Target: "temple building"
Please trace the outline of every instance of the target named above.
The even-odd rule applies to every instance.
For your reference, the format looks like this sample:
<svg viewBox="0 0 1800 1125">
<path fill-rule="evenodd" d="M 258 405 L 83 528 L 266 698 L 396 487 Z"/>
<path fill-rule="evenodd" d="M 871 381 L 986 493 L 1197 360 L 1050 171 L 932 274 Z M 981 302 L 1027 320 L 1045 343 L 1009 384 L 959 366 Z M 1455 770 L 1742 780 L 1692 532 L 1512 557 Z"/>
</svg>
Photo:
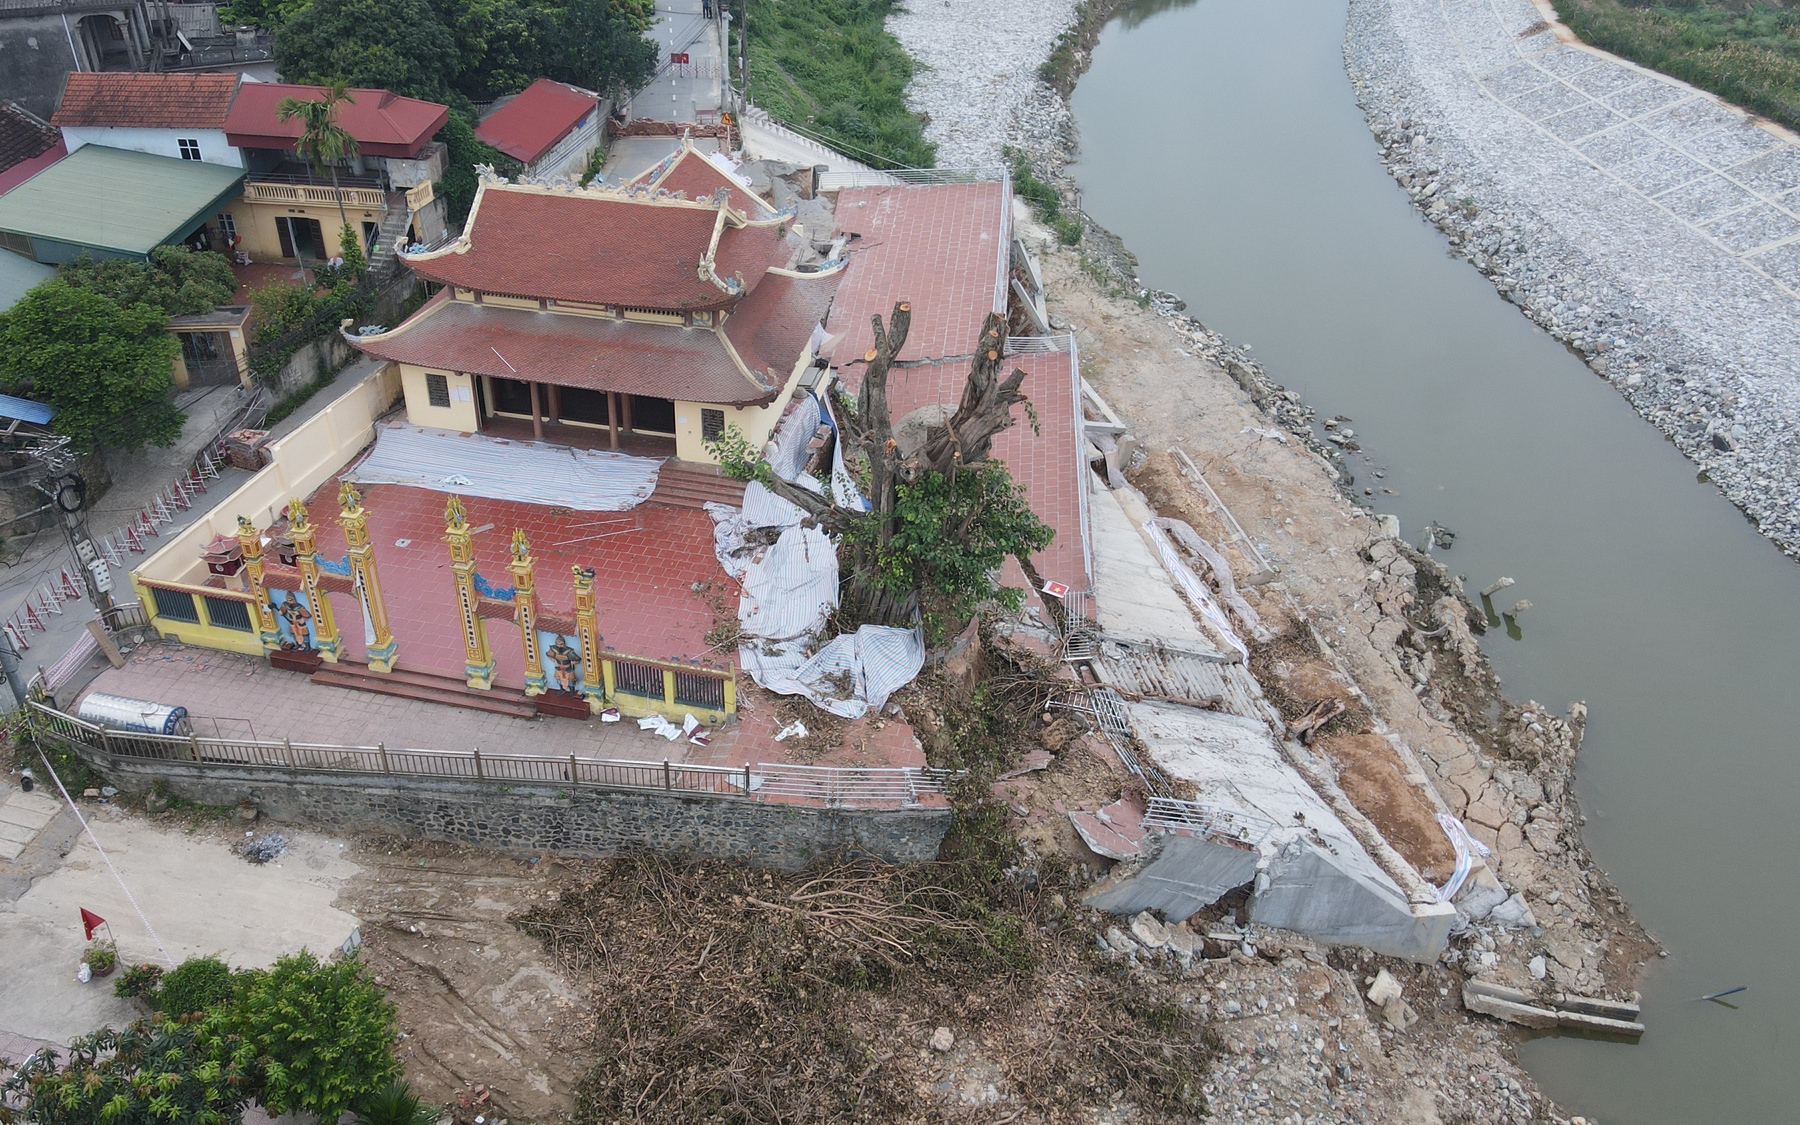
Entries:
<svg viewBox="0 0 1800 1125">
<path fill-rule="evenodd" d="M 408 421 L 419 426 L 712 463 L 705 442 L 736 426 L 756 449 L 767 439 L 797 389 L 818 376 L 814 361 L 842 265 L 801 266 L 805 243 L 792 232 L 793 212 L 778 211 L 712 158 L 687 144 L 627 185 L 506 181 L 485 171 L 462 235 L 444 245 L 402 256 L 415 273 L 443 289 L 394 329 L 362 328 L 346 336 L 365 353 L 394 361 L 401 369 Z"/>
</svg>

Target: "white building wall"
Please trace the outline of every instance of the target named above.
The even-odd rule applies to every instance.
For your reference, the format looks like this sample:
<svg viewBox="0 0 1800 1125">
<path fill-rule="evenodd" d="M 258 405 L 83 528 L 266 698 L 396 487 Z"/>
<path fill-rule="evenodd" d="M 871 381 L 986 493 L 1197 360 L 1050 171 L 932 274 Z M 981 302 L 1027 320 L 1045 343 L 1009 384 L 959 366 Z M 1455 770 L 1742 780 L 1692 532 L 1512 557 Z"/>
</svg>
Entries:
<svg viewBox="0 0 1800 1125">
<path fill-rule="evenodd" d="M 579 178 L 586 168 L 588 157 L 602 141 L 602 127 L 605 116 L 602 106 L 598 106 L 559 140 L 555 146 L 530 167 L 530 171 L 535 175 L 548 178 L 563 175 Z"/>
<path fill-rule="evenodd" d="M 61 132 L 70 154 L 87 143 L 175 158 L 181 157 L 178 141 L 182 139 L 198 140 L 202 162 L 240 168 L 245 167 L 240 149 L 229 144 L 223 131 L 216 129 L 170 129 L 91 127 L 62 127 Z"/>
</svg>

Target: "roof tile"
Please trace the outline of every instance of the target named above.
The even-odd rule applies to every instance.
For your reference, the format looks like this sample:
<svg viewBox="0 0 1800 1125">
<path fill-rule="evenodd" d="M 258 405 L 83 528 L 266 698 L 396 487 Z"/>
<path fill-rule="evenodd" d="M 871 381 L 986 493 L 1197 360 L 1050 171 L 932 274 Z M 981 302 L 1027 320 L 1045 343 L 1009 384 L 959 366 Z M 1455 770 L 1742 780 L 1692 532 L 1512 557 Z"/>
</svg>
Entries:
<svg viewBox="0 0 1800 1125">
<path fill-rule="evenodd" d="M 474 132 L 477 138 L 525 164 L 531 164 L 543 156 L 598 106 L 598 96 L 580 88 L 546 78 L 540 78 L 481 122 Z"/>
<path fill-rule="evenodd" d="M 350 100 L 339 104 L 335 122 L 354 137 L 364 155 L 406 158 L 416 156 L 448 119 L 447 105 L 401 96 L 382 89 L 355 88 L 348 91 Z M 301 134 L 303 126 L 298 118 L 282 121 L 278 115 L 279 105 L 286 97 L 309 102 L 323 99 L 324 86 L 247 82 L 242 84 L 223 126 L 231 143 L 244 148 L 288 149 Z"/>
<path fill-rule="evenodd" d="M 729 304 L 735 299 L 697 272 L 711 239 L 718 212 L 711 208 L 501 184 L 484 184 L 465 231 L 466 246 L 406 258 L 416 273 L 430 279 L 486 292 L 598 304 L 672 310 L 703 309 Z M 778 226 L 730 228 L 722 232 L 714 269 L 722 278 L 742 274 L 746 291 L 752 291 L 781 250 Z"/>
<path fill-rule="evenodd" d="M 0 101 L 0 173 L 43 154 L 60 142 L 61 136 L 57 130 L 10 101 Z"/>
<path fill-rule="evenodd" d="M 860 362 L 873 343 L 871 315 L 887 316 L 896 301 L 912 304 L 911 329 L 899 359 L 909 361 L 970 354 L 988 312 L 1005 312 L 1005 296 L 997 291 L 1010 249 L 1010 202 L 1005 184 L 996 183 L 909 185 L 846 189 L 840 192 L 835 215 L 841 233 L 861 236 L 850 244 L 851 266 L 832 309 L 830 330 L 844 335 L 831 354 L 839 366 Z"/>
<path fill-rule="evenodd" d="M 181 73 L 71 72 L 67 77 L 60 104 L 50 123 L 60 127 L 224 128 L 240 78 L 232 73 Z"/>
</svg>

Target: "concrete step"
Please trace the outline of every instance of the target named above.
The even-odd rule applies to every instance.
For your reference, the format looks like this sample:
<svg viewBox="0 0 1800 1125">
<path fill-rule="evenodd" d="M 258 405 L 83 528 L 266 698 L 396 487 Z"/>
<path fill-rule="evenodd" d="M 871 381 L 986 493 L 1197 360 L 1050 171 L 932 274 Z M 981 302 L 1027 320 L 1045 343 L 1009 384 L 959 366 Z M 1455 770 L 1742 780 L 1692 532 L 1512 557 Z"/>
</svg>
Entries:
<svg viewBox="0 0 1800 1125">
<path fill-rule="evenodd" d="M 519 690 L 501 687 L 481 691 L 469 688 L 462 680 L 423 671 L 398 669 L 386 674 L 373 672 L 361 664 L 326 664 L 311 676 L 311 682 L 321 684 L 523 718 L 535 717 L 537 710 L 535 704 Z"/>
</svg>

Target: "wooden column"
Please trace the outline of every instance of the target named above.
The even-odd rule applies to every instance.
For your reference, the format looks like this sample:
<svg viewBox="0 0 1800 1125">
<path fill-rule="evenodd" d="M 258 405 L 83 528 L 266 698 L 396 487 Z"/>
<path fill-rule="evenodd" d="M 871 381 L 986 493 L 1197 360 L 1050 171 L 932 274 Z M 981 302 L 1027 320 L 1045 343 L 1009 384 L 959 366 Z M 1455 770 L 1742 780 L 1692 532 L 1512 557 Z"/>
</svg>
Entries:
<svg viewBox="0 0 1800 1125">
<path fill-rule="evenodd" d="M 619 397 L 623 410 L 622 426 L 626 433 L 631 433 L 633 429 L 631 411 L 631 395 L 620 393 Z"/>
<path fill-rule="evenodd" d="M 619 413 L 621 396 L 616 392 L 607 392 L 610 447 L 616 451 L 619 447 Z"/>
<path fill-rule="evenodd" d="M 525 663 L 525 690 L 528 697 L 542 694 L 549 688 L 542 664 L 537 625 L 538 604 L 535 592 L 534 559 L 531 555 L 528 539 L 522 529 L 516 529 L 511 543 L 511 556 L 508 566 L 515 578 L 515 619 L 520 629 Z"/>
<path fill-rule="evenodd" d="M 301 572 L 309 609 L 312 615 L 313 644 L 324 660 L 336 663 L 342 646 L 341 637 L 336 627 L 328 593 L 321 586 L 316 547 L 316 527 L 310 523 L 304 503 L 296 497 L 289 502 L 290 531 L 295 547 L 298 567 Z"/>
<path fill-rule="evenodd" d="M 237 522 L 237 536 L 239 541 L 260 640 L 265 650 L 279 649 L 281 642 L 279 626 L 269 601 L 264 581 L 263 546 L 260 533 L 248 519 L 239 515 Z"/>
<path fill-rule="evenodd" d="M 560 422 L 560 386 L 553 384 L 546 384 L 547 398 L 547 421 L 554 424 Z"/>
<path fill-rule="evenodd" d="M 543 416 L 541 407 L 540 390 L 539 384 L 535 381 L 528 382 L 532 411 L 532 421 L 535 441 L 543 441 Z"/>
<path fill-rule="evenodd" d="M 607 690 L 600 648 L 601 638 L 598 630 L 597 611 L 594 589 L 595 570 L 575 564 L 573 571 L 578 636 L 582 660 L 580 681 L 576 690 L 587 699 L 592 712 L 597 713 L 604 709 Z"/>
<path fill-rule="evenodd" d="M 391 673 L 397 658 L 397 641 L 392 634 L 386 614 L 380 580 L 367 529 L 368 512 L 361 504 L 361 496 L 350 481 L 342 481 L 339 492 L 340 522 L 346 536 L 348 557 L 357 593 L 373 636 L 367 643 L 366 654 L 371 672 Z"/>
<path fill-rule="evenodd" d="M 485 623 L 479 612 L 479 595 L 474 582 L 475 570 L 471 537 L 464 506 L 459 497 L 451 495 L 446 508 L 446 540 L 449 545 L 466 648 L 466 682 L 470 687 L 485 690 L 491 688 L 496 664 L 488 644 Z"/>
</svg>

